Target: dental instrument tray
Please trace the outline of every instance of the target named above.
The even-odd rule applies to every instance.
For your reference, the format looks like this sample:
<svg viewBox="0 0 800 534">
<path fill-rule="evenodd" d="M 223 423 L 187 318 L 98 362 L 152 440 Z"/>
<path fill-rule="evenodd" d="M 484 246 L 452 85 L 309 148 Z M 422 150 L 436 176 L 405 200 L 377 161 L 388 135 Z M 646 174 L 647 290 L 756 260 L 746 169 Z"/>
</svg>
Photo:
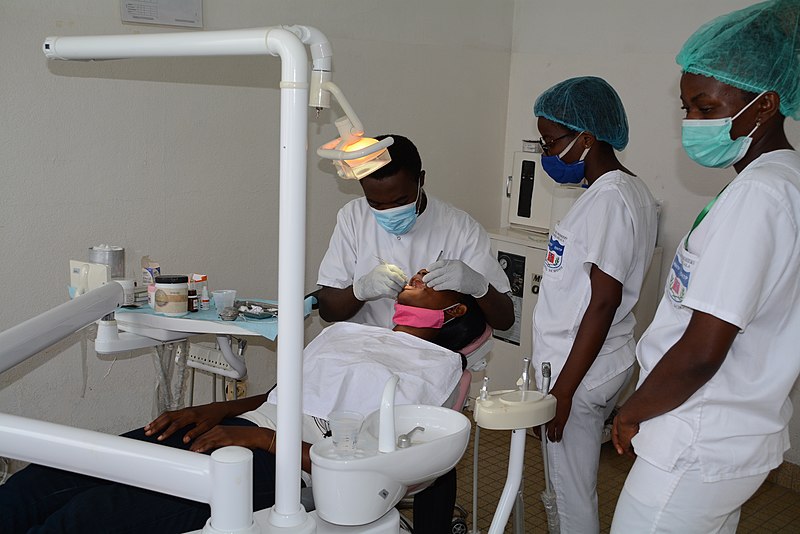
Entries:
<svg viewBox="0 0 800 534">
<path fill-rule="evenodd" d="M 262 301 L 246 300 L 238 300 L 234 302 L 234 307 L 237 308 L 242 315 L 248 318 L 257 319 L 263 319 L 274 318 L 278 316 L 278 305 L 276 304 Z"/>
</svg>

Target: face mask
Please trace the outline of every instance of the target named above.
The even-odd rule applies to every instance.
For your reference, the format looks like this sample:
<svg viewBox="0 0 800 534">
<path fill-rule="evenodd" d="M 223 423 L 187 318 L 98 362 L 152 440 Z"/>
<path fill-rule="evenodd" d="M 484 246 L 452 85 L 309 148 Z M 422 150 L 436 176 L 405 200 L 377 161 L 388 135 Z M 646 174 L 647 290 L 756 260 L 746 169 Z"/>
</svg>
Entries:
<svg viewBox="0 0 800 534">
<path fill-rule="evenodd" d="M 445 324 L 455 318 L 455 316 L 445 321 L 444 317 L 447 310 L 457 307 L 459 303 L 440 310 L 435 310 L 405 305 L 396 303 L 393 319 L 394 324 L 419 328 L 429 328 L 440 329 Z"/>
<path fill-rule="evenodd" d="M 580 136 L 584 132 L 580 132 L 559 155 L 545 156 L 541 156 L 541 164 L 546 173 L 556 182 L 560 184 L 576 184 L 581 182 L 584 178 L 585 172 L 584 168 L 585 164 L 584 159 L 591 148 L 586 148 L 583 152 L 578 161 L 570 164 L 565 163 L 561 158 L 570 151 Z"/>
<path fill-rule="evenodd" d="M 683 119 L 682 124 L 682 144 L 688 156 L 697 163 L 705 167 L 720 168 L 727 168 L 742 159 L 748 150 L 752 140 L 751 136 L 760 125 L 759 121 L 748 135 L 733 140 L 730 134 L 732 122 L 764 93 L 764 91 L 734 116 L 721 119 Z"/>
<path fill-rule="evenodd" d="M 405 235 L 414 225 L 417 218 L 417 204 L 420 198 L 421 182 L 418 182 L 417 199 L 413 202 L 406 205 L 396 207 L 383 210 L 379 210 L 371 208 L 377 222 L 382 227 L 388 232 L 394 235 Z"/>
</svg>

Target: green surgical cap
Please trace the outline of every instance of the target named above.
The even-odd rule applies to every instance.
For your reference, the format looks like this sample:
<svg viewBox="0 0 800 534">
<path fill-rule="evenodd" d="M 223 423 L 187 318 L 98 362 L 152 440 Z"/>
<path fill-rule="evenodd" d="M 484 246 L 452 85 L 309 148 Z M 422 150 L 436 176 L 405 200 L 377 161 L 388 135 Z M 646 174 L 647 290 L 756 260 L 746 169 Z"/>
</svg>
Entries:
<svg viewBox="0 0 800 534">
<path fill-rule="evenodd" d="M 622 151 L 628 143 L 629 133 L 627 117 L 622 103 L 616 91 L 604 80 L 598 77 L 584 76 L 569 79 L 561 82 L 544 91 L 536 100 L 534 106 L 534 116 L 548 119 L 572 130 L 589 132 L 599 140 L 607 142 L 617 150 Z"/>
<path fill-rule="evenodd" d="M 757 4 L 719 17 L 701 26 L 686 42 L 675 59 L 685 72 L 707 76 L 740 89 L 755 93 L 774 90 L 780 97 L 780 111 L 785 116 L 800 120 L 800 43 L 798 39 L 798 29 L 800 22 L 800 0 L 775 0 Z"/>
</svg>

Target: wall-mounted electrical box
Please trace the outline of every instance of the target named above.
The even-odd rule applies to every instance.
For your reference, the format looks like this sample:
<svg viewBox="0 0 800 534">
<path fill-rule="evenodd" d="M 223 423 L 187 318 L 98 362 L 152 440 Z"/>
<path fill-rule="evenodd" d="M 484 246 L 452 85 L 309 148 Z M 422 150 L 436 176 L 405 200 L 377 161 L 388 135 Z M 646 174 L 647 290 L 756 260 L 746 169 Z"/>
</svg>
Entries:
<svg viewBox="0 0 800 534">
<path fill-rule="evenodd" d="M 530 152 L 515 152 L 513 156 L 512 173 L 508 178 L 506 193 L 510 200 L 509 204 L 508 219 L 509 224 L 528 230 L 545 233 L 549 232 L 552 191 L 555 184 L 546 174 L 541 166 L 541 154 Z"/>
</svg>

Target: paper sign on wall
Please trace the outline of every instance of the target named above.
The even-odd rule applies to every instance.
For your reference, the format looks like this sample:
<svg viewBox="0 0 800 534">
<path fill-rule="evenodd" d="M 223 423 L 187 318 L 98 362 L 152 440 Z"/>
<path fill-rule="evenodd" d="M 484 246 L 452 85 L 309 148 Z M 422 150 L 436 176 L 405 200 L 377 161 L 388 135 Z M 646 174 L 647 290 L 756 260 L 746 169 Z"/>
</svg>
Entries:
<svg viewBox="0 0 800 534">
<path fill-rule="evenodd" d="M 120 0 L 121 18 L 123 22 L 203 28 L 202 12 L 202 0 Z"/>
</svg>

